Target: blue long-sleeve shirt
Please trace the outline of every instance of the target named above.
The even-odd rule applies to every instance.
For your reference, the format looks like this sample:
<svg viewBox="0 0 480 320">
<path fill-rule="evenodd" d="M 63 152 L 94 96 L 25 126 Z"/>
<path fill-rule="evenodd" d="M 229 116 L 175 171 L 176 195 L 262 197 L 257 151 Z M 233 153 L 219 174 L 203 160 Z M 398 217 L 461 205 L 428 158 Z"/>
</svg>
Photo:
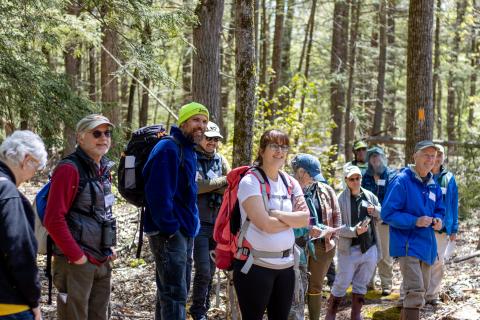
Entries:
<svg viewBox="0 0 480 320">
<path fill-rule="evenodd" d="M 390 253 L 391 257 L 412 256 L 432 265 L 437 257 L 437 247 L 433 227 L 417 227 L 416 222 L 419 217 L 424 216 L 439 218 L 443 221 L 445 210 L 442 199 L 442 192 L 440 188 L 433 180 L 433 176 L 430 172 L 428 182 L 423 182 L 411 167 L 401 171 L 388 186 L 381 213 L 382 220 L 390 226 Z"/>
<path fill-rule="evenodd" d="M 161 139 L 151 152 L 143 170 L 143 174 L 145 182 L 145 192 L 147 205 L 145 214 L 144 229 L 147 234 L 161 233 L 167 235 L 172 235 L 178 230 L 190 237 L 196 236 L 199 230 L 199 216 L 196 202 L 197 196 L 197 186 L 195 182 L 197 167 L 197 158 L 194 148 L 194 143 L 185 137 L 179 128 L 172 126 L 170 134 L 181 144 L 181 148 L 175 141 L 168 139 Z"/>
<path fill-rule="evenodd" d="M 439 174 L 434 175 L 434 179 L 441 188 L 443 196 L 442 197 L 445 207 L 444 228 L 447 234 L 449 235 L 458 233 L 458 190 L 455 178 L 452 172 L 448 171 L 447 169 L 442 166 Z"/>
</svg>

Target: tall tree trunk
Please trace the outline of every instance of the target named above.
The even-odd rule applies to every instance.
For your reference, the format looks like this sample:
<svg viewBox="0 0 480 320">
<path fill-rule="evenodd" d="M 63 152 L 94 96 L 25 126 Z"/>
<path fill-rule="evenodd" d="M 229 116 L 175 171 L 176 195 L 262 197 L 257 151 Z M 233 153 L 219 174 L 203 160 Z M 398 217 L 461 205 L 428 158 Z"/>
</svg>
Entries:
<svg viewBox="0 0 480 320">
<path fill-rule="evenodd" d="M 269 35 L 268 31 L 269 29 L 269 25 L 267 11 L 266 0 L 262 0 L 262 15 L 261 24 L 260 41 L 261 49 L 260 70 L 259 85 L 266 85 L 267 81 L 268 55 L 269 41 Z"/>
<path fill-rule="evenodd" d="M 436 103 L 441 101 L 437 95 L 437 87 L 440 91 L 439 85 L 440 86 L 439 78 L 440 68 L 440 32 L 441 24 L 440 20 L 441 8 L 441 0 L 437 0 L 436 5 L 436 9 L 435 38 L 434 55 L 433 78 L 433 108 L 434 126 L 436 121 L 436 126 L 437 138 L 441 138 L 442 129 L 441 126 L 442 121 L 441 120 L 441 105 Z"/>
<path fill-rule="evenodd" d="M 282 67 L 281 63 L 282 59 L 282 45 L 284 24 L 284 20 L 285 0 L 276 0 L 275 21 L 274 34 L 272 56 L 272 69 L 273 73 L 270 78 L 269 93 L 269 99 L 272 100 L 279 86 L 280 80 L 282 76 Z"/>
<path fill-rule="evenodd" d="M 79 93 L 80 89 L 80 77 L 81 73 L 80 69 L 81 65 L 81 59 L 75 55 L 76 44 L 69 44 L 65 49 L 64 53 L 65 71 L 67 76 L 67 80 L 69 85 L 74 92 Z M 62 155 L 65 156 L 71 153 L 75 150 L 76 139 L 74 127 L 72 123 L 64 123 L 63 136 L 64 143 L 64 147 Z M 72 15 L 78 16 L 80 12 L 79 6 L 74 4 L 70 4 L 67 8 L 67 14 Z"/>
<path fill-rule="evenodd" d="M 89 92 L 89 97 L 91 101 L 96 102 L 97 100 L 97 83 L 96 79 L 97 69 L 97 65 L 96 50 L 94 46 L 89 47 L 89 86 L 88 84 Z"/>
<path fill-rule="evenodd" d="M 234 133 L 233 148 L 233 167 L 249 164 L 251 163 L 254 125 L 254 117 L 256 104 L 255 93 L 256 82 L 255 75 L 254 24 L 254 0 L 235 0 L 236 8 L 236 26 L 235 33 L 236 55 L 236 101 Z"/>
<path fill-rule="evenodd" d="M 458 61 L 458 55 L 460 50 L 461 32 L 461 25 L 464 18 L 466 6 L 466 0 L 459 0 L 457 3 L 457 15 L 455 25 L 455 32 L 453 42 L 453 46 L 451 54 L 451 64 L 447 84 L 448 91 L 447 92 L 447 136 L 449 141 L 457 141 L 457 136 L 456 120 L 457 112 L 457 86 L 458 86 L 456 78 L 452 69 L 456 68 Z M 449 146 L 448 151 L 449 156 L 455 152 L 455 146 Z"/>
<path fill-rule="evenodd" d="M 228 111 L 229 100 L 230 86 L 230 78 L 233 78 L 232 71 L 232 57 L 234 57 L 235 51 L 234 53 L 235 17 L 235 3 L 232 3 L 230 13 L 230 21 L 226 39 L 225 44 L 221 47 L 223 48 L 222 61 L 223 75 L 225 75 L 221 77 L 221 99 L 220 103 L 221 107 L 221 112 L 222 116 L 219 124 L 218 124 L 220 128 L 225 140 L 229 139 L 228 138 L 228 131 L 227 127 L 225 123 L 225 119 L 227 119 Z"/>
<path fill-rule="evenodd" d="M 127 112 L 126 121 L 127 133 L 128 131 L 127 136 L 129 136 L 128 133 L 132 132 L 133 126 L 134 103 L 135 97 L 135 91 L 137 87 L 137 82 L 134 78 L 138 79 L 139 75 L 139 71 L 138 68 L 135 68 L 133 75 L 135 77 L 131 79 L 131 81 L 129 91 L 128 105 Z"/>
<path fill-rule="evenodd" d="M 148 90 L 150 87 L 151 80 L 148 74 L 146 74 L 143 79 L 143 83 L 145 87 L 142 86 L 142 99 L 139 112 L 139 127 L 143 127 L 147 125 L 148 121 L 149 109 L 149 93 L 145 86 Z M 142 43 L 144 47 L 150 49 L 151 43 L 152 30 L 149 22 L 146 20 L 142 36 Z"/>
<path fill-rule="evenodd" d="M 410 0 L 408 24 L 407 67 L 407 107 L 406 136 L 405 165 L 411 162 L 415 144 L 421 140 L 433 138 L 433 115 L 432 60 L 432 47 L 433 41 L 432 37 L 434 8 L 433 0 Z"/>
<path fill-rule="evenodd" d="M 120 109 L 118 106 L 118 80 L 115 74 L 118 70 L 118 66 L 112 57 L 104 50 L 102 50 L 101 59 L 101 76 L 102 102 L 103 112 L 113 124 L 118 125 L 120 122 Z M 113 26 L 106 23 L 102 25 L 102 34 L 103 32 L 102 43 L 103 45 L 116 59 L 119 55 L 118 44 L 118 35 Z M 110 9 L 107 4 L 102 7 L 102 16 L 105 17 L 110 14 Z"/>
<path fill-rule="evenodd" d="M 476 97 L 476 92 L 477 74 L 480 70 L 480 44 L 478 41 L 478 32 L 475 28 L 475 26 L 472 26 L 471 33 L 471 64 L 472 70 L 470 78 L 470 97 Z M 472 127 L 474 123 L 474 115 L 475 101 L 470 101 L 469 104 L 468 123 L 469 127 Z M 480 0 L 473 0 L 474 16 L 479 17 L 480 15 Z"/>
<path fill-rule="evenodd" d="M 220 39 L 222 27 L 222 22 L 224 6 L 224 0 L 201 0 L 198 4 L 196 10 L 196 14 L 199 19 L 199 24 L 193 30 L 193 41 L 196 51 L 193 56 L 192 77 L 192 96 L 194 101 L 204 104 L 209 109 L 211 121 L 218 123 L 221 116 L 220 103 Z"/>
<path fill-rule="evenodd" d="M 285 18 L 284 27 L 284 32 L 282 41 L 282 45 L 281 66 L 282 73 L 280 81 L 279 86 L 287 85 L 290 80 L 291 76 L 291 63 L 290 59 L 291 55 L 291 46 L 292 38 L 293 22 L 295 10 L 295 0 L 288 0 L 287 7 L 287 13 Z"/>
<path fill-rule="evenodd" d="M 354 138 L 352 130 L 354 126 L 354 121 L 351 112 L 353 106 L 354 86 L 355 88 L 354 80 L 356 57 L 356 51 L 360 17 L 360 8 L 362 4 L 362 0 L 351 0 L 351 20 L 349 45 L 350 49 L 349 58 L 349 67 L 348 74 L 349 72 L 347 95 L 347 99 L 345 115 L 345 157 L 346 161 L 350 161 L 352 158 L 352 141 Z"/>
<path fill-rule="evenodd" d="M 342 133 L 345 102 L 345 95 L 344 80 L 347 62 L 348 25 L 349 8 L 346 0 L 335 0 L 333 19 L 332 38 L 331 61 L 330 69 L 332 80 L 330 86 L 330 110 L 334 126 L 331 137 L 331 145 L 339 147 L 340 145 Z M 331 162 L 336 161 L 338 154 L 342 150 L 338 149 L 331 157 Z"/>
<path fill-rule="evenodd" d="M 388 0 L 387 23 L 387 74 L 389 74 L 390 78 L 389 84 L 386 89 L 387 105 L 385 116 L 384 126 L 386 134 L 392 137 L 395 137 L 397 133 L 396 106 L 396 80 L 397 82 L 396 73 L 396 58 L 394 44 L 395 46 L 395 24 L 396 0 Z M 397 157 L 397 152 L 394 148 L 390 148 L 389 153 L 389 162 L 393 162 Z"/>
<path fill-rule="evenodd" d="M 379 11 L 379 53 L 378 68 L 377 85 L 377 89 L 374 118 L 373 126 L 371 134 L 373 136 L 378 135 L 381 133 L 384 105 L 385 77 L 386 66 L 387 44 L 386 25 L 387 27 L 387 15 L 386 0 L 380 0 Z"/>
</svg>

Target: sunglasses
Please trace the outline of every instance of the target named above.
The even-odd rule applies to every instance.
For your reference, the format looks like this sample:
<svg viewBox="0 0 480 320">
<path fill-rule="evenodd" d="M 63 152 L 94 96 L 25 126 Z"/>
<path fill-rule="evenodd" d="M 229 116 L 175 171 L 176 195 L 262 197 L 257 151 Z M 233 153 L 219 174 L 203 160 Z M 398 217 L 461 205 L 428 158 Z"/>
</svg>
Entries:
<svg viewBox="0 0 480 320">
<path fill-rule="evenodd" d="M 218 142 L 222 139 L 218 137 L 205 137 L 207 141 L 211 142 L 210 141 Z"/>
<path fill-rule="evenodd" d="M 112 132 L 113 131 L 109 130 L 104 131 L 96 130 L 92 132 L 91 132 L 94 138 L 98 139 L 99 138 L 103 135 L 107 138 L 110 138 L 112 134 Z"/>
<path fill-rule="evenodd" d="M 357 181 L 361 180 L 361 177 L 357 177 L 353 178 L 347 178 L 348 181 Z"/>
</svg>

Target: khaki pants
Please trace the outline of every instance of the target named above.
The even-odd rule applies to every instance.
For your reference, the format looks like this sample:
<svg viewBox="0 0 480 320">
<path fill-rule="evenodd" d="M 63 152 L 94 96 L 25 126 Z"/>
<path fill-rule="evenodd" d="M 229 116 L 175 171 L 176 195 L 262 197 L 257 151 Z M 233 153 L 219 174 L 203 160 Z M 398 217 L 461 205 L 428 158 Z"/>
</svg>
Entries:
<svg viewBox="0 0 480 320">
<path fill-rule="evenodd" d="M 435 232 L 435 237 L 436 237 L 438 257 L 434 264 L 432 265 L 431 270 L 430 282 L 426 287 L 426 293 L 425 298 L 427 301 L 437 299 L 439 298 L 441 283 L 444 273 L 444 258 L 446 250 L 448 243 L 448 235 L 445 233 L 441 233 Z"/>
<path fill-rule="evenodd" d="M 325 245 L 319 240 L 317 240 L 314 245 L 315 245 L 315 251 L 316 261 L 312 255 L 309 256 L 308 267 L 310 274 L 309 282 L 308 287 L 308 294 L 318 294 L 322 292 L 323 282 L 324 280 L 330 265 L 335 255 L 336 248 L 333 249 L 327 252 L 325 250 Z"/>
<path fill-rule="evenodd" d="M 382 255 L 382 259 L 377 263 L 378 270 L 378 274 L 381 280 L 381 285 L 382 289 L 386 289 L 391 290 L 392 285 L 393 273 L 393 260 L 389 252 L 389 225 L 380 223 L 377 223 L 376 225 L 379 236 L 380 248 Z"/>
<path fill-rule="evenodd" d="M 421 308 L 425 303 L 425 284 L 430 283 L 430 278 L 431 266 L 415 257 L 405 256 L 399 258 L 400 269 L 403 279 L 402 285 L 405 293 L 405 296 L 403 300 L 403 308 Z"/>
<path fill-rule="evenodd" d="M 57 300 L 57 319 L 62 320 L 107 320 L 107 316 L 111 287 L 111 267 L 109 261 L 99 266 L 94 265 L 89 262 L 83 265 L 77 265 L 68 263 L 65 257 L 59 256 L 55 256 L 53 264 L 53 282 L 58 291 Z"/>
</svg>

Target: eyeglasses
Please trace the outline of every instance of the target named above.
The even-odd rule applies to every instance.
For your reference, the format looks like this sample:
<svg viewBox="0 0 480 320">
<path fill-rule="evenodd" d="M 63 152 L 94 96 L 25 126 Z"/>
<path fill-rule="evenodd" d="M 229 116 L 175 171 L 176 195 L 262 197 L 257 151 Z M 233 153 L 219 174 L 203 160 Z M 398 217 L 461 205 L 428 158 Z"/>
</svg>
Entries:
<svg viewBox="0 0 480 320">
<path fill-rule="evenodd" d="M 207 141 L 211 141 L 218 142 L 222 139 L 218 137 L 205 137 Z"/>
<path fill-rule="evenodd" d="M 353 178 L 347 178 L 347 180 L 353 182 L 353 181 L 357 181 L 361 180 L 361 177 L 357 177 Z"/>
<path fill-rule="evenodd" d="M 96 130 L 92 132 L 91 132 L 94 138 L 98 139 L 99 138 L 103 135 L 107 138 L 110 138 L 112 134 L 112 132 L 113 131 L 109 130 L 104 131 Z"/>
<path fill-rule="evenodd" d="M 269 146 L 273 151 L 277 152 L 281 150 L 283 152 L 288 152 L 290 147 L 286 145 L 272 144 L 268 144 L 268 148 Z"/>
</svg>

